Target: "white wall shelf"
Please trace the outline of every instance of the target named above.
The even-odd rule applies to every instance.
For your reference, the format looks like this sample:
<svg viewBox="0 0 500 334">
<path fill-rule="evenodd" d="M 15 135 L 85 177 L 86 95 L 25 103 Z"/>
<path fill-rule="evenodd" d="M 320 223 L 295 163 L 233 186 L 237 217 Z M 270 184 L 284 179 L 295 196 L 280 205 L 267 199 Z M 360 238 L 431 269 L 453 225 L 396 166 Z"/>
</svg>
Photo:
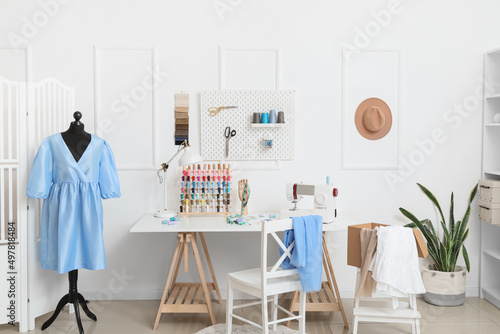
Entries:
<svg viewBox="0 0 500 334">
<path fill-rule="evenodd" d="M 480 292 L 481 296 L 496 306 L 500 308 L 500 272 L 500 236 L 500 226 L 489 224 L 485 222 L 480 222 L 481 230 L 481 235 Z M 500 91 L 496 89 L 492 92 L 485 93 L 483 107 L 483 132 L 482 177 L 486 179 L 500 180 L 500 155 L 497 153 L 500 148 L 500 132 L 496 129 L 500 127 L 500 123 L 493 122 L 494 116 L 500 112 Z M 484 53 L 484 81 L 486 90 L 487 84 L 494 87 L 496 83 L 500 82 L 500 48 Z"/>
<path fill-rule="evenodd" d="M 486 54 L 500 54 L 500 48 L 497 48 L 486 52 Z"/>
<path fill-rule="evenodd" d="M 482 173 L 493 176 L 497 176 L 500 177 L 500 171 L 485 171 Z"/>
<path fill-rule="evenodd" d="M 495 259 L 500 261 L 500 250 L 483 249 L 483 253 L 490 256 L 491 257 Z"/>
<path fill-rule="evenodd" d="M 274 128 L 272 127 L 278 128 L 282 128 L 286 126 L 286 123 L 251 123 L 251 127 L 262 128 Z"/>
<path fill-rule="evenodd" d="M 500 289 L 493 290 L 484 288 L 482 289 L 483 297 L 497 307 L 500 308 Z"/>
</svg>

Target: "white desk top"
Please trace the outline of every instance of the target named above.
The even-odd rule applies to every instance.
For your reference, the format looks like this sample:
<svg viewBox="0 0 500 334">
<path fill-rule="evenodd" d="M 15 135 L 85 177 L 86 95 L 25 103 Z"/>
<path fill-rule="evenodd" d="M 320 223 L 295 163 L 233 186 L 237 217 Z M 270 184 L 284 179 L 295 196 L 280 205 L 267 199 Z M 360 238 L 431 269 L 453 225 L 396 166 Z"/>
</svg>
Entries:
<svg viewBox="0 0 500 334">
<path fill-rule="evenodd" d="M 162 224 L 163 218 L 155 218 L 153 214 L 145 214 L 130 230 L 130 232 L 204 232 L 261 232 L 261 224 L 257 224 L 251 225 L 247 224 L 243 225 L 233 225 L 226 223 L 226 217 L 223 215 L 189 215 L 184 217 L 180 214 L 181 220 L 175 222 L 175 225 Z M 338 218 L 338 221 L 328 224 L 323 224 L 323 231 L 345 231 L 347 228 L 347 223 Z"/>
</svg>

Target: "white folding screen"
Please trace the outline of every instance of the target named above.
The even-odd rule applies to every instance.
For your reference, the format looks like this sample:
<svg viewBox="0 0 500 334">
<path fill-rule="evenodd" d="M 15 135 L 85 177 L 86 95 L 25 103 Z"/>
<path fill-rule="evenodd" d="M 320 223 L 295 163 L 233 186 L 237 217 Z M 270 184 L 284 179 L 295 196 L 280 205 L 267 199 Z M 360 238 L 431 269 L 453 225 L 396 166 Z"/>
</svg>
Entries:
<svg viewBox="0 0 500 334">
<path fill-rule="evenodd" d="M 30 108 L 29 127 L 29 145 L 28 160 L 30 165 L 43 139 L 55 133 L 64 131 L 68 128 L 75 110 L 74 99 L 74 88 L 65 85 L 57 79 L 52 78 L 48 78 L 36 83 L 29 84 L 29 104 Z M 36 199 L 34 207 L 34 227 L 35 237 L 34 241 L 39 241 L 39 218 L 41 214 L 41 208 L 43 201 Z"/>
<path fill-rule="evenodd" d="M 22 192 L 25 161 L 26 92 L 25 84 L 8 80 L 0 76 L 0 131 L 2 135 L 0 139 L 0 258 L 5 265 L 0 266 L 0 291 L 15 291 L 15 297 L 11 294 L 7 294 L 0 298 L 0 308 L 9 311 L 0 313 L 0 323 L 4 323 L 21 320 L 20 316 L 27 306 L 21 302 L 23 296 L 20 290 L 23 285 L 22 266 L 21 260 L 25 255 L 21 253 L 26 250 L 25 239 L 21 238 L 25 230 L 26 220 L 26 200 Z M 16 308 L 11 312 L 9 308 L 13 301 Z"/>
<path fill-rule="evenodd" d="M 30 148 L 36 150 L 39 146 L 44 138 L 55 133 L 64 131 L 68 128 L 75 110 L 74 99 L 74 88 L 65 85 L 57 79 L 52 78 L 48 78 L 30 85 L 30 103 L 32 114 L 30 125 L 30 135 Z"/>
<path fill-rule="evenodd" d="M 18 214 L 17 210 L 18 176 L 20 152 L 19 151 L 21 147 L 19 129 L 23 119 L 20 114 L 25 112 L 25 91 L 24 84 L 9 81 L 0 77 L 0 106 L 2 113 L 0 116 L 0 132 L 5 135 L 0 137 L 0 183 L 3 187 L 0 190 L 0 244 L 7 243 L 7 226 L 8 222 L 17 222 Z"/>
<path fill-rule="evenodd" d="M 66 130 L 73 119 L 72 116 L 75 111 L 75 97 L 74 88 L 66 85 L 57 79 L 48 78 L 36 83 L 31 83 L 28 87 L 28 106 L 29 110 L 28 119 L 28 152 L 27 156 L 28 172 L 30 172 L 34 157 L 43 139 L 55 133 L 62 132 Z M 40 315 L 53 310 L 59 299 L 67 289 L 67 278 L 54 272 L 40 269 L 40 220 L 43 200 L 30 200 L 29 204 L 30 208 L 28 218 L 29 223 L 28 236 L 29 253 L 28 258 L 29 278 L 28 282 L 30 294 L 29 315 L 29 330 L 34 329 L 34 318 Z"/>
</svg>

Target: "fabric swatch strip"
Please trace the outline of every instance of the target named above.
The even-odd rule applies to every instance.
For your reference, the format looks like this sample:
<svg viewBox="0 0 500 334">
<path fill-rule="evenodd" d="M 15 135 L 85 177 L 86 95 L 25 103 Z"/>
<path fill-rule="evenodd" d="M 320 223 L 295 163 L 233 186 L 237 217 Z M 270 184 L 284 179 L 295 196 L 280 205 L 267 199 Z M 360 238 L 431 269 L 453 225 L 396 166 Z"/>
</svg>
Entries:
<svg viewBox="0 0 500 334">
<path fill-rule="evenodd" d="M 189 141 L 189 94 L 185 93 L 181 93 L 179 94 L 175 94 L 175 108 L 174 112 L 175 120 L 175 135 L 174 133 L 175 141 L 175 145 L 181 145 L 185 141 Z"/>
</svg>

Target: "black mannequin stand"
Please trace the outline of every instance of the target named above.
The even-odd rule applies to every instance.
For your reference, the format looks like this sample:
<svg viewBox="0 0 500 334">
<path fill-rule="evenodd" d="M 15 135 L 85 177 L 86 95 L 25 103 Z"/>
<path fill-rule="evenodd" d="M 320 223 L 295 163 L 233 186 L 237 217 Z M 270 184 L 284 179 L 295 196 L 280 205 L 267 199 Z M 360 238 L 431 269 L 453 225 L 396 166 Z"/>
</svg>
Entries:
<svg viewBox="0 0 500 334">
<path fill-rule="evenodd" d="M 69 292 L 61 298 L 57 305 L 56 309 L 51 317 L 42 325 L 41 329 L 44 330 L 50 326 L 54 321 L 57 317 L 64 306 L 69 303 L 72 303 L 74 307 L 76 319 L 79 331 L 80 334 L 84 333 L 79 310 L 79 304 L 87 316 L 92 320 L 97 321 L 97 317 L 90 311 L 87 305 L 88 301 L 78 292 L 77 287 L 78 274 L 78 270 L 74 270 L 69 272 L 68 271 L 69 287 Z"/>
<path fill-rule="evenodd" d="M 64 306 L 69 303 L 73 304 L 77 323 L 80 334 L 84 333 L 80 315 L 79 306 L 80 305 L 87 316 L 92 320 L 97 321 L 97 317 L 89 309 L 87 305 L 88 301 L 78 292 L 77 288 L 78 274 L 78 270 L 73 270 L 68 272 L 69 288 L 69 292 L 61 298 L 57 305 L 56 309 L 51 317 L 42 325 L 41 329 L 44 330 L 50 326 L 58 316 Z M 78 111 L 73 114 L 75 121 L 72 122 L 68 130 L 62 133 L 63 139 L 74 157 L 76 162 L 78 162 L 91 140 L 91 135 L 84 131 L 84 124 L 80 122 L 82 114 Z"/>
</svg>

